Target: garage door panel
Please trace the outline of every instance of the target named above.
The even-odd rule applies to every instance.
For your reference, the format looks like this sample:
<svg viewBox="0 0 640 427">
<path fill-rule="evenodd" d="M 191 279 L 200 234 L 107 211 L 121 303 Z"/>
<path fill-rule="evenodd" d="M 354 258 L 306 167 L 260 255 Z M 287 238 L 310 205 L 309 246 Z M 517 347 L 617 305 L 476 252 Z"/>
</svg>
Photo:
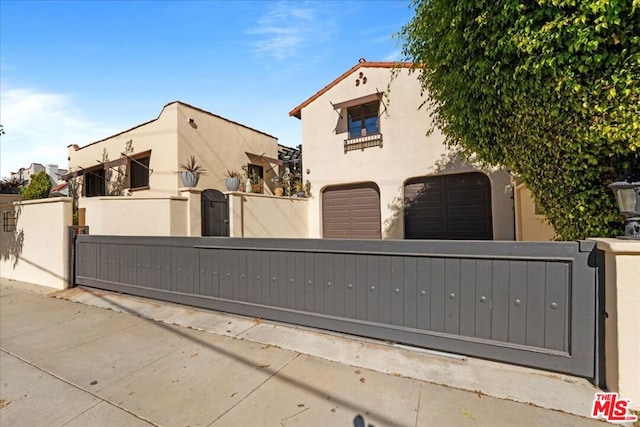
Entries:
<svg viewBox="0 0 640 427">
<path fill-rule="evenodd" d="M 454 206 L 450 206 L 447 210 L 447 215 L 451 216 L 460 217 L 471 218 L 480 217 L 484 218 L 491 213 L 485 208 L 483 207 L 476 208 L 474 207 Z"/>
<path fill-rule="evenodd" d="M 323 237 L 328 238 L 375 239 L 381 239 L 380 212 L 379 192 L 374 184 L 363 184 L 361 185 L 329 187 L 323 191 L 323 208 Z"/>
<path fill-rule="evenodd" d="M 446 194 L 446 198 L 451 202 L 480 201 L 482 202 L 485 201 L 487 196 L 486 193 L 477 189 L 470 188 L 462 191 L 448 190 Z"/>
<path fill-rule="evenodd" d="M 454 239 L 489 240 L 493 239 L 491 200 L 491 189 L 488 177 L 480 172 L 431 177 L 421 177 L 410 180 L 405 186 L 405 239 Z"/>
</svg>

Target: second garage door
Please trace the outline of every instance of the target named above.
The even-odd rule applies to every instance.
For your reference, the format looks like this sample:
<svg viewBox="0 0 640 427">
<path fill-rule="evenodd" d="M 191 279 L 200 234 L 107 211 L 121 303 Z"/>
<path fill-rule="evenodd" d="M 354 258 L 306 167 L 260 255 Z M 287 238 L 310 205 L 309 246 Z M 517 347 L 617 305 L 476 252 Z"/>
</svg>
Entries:
<svg viewBox="0 0 640 427">
<path fill-rule="evenodd" d="M 330 187 L 322 193 L 323 238 L 366 239 L 381 239 L 380 204 L 379 192 L 376 185 L 372 183 Z"/>
<path fill-rule="evenodd" d="M 408 181 L 405 186 L 405 239 L 493 240 L 492 217 L 491 186 L 489 178 L 481 172 L 468 173 L 440 176 L 430 176 L 415 178 Z"/>
</svg>

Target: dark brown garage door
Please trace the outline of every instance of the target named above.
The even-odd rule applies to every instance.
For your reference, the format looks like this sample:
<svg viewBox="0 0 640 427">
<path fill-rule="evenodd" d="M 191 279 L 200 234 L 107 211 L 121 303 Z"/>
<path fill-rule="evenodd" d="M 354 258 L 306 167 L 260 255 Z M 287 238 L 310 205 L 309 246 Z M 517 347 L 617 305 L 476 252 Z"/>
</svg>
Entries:
<svg viewBox="0 0 640 427">
<path fill-rule="evenodd" d="M 470 173 L 416 178 L 409 180 L 405 186 L 405 239 L 412 239 L 481 240 L 493 240 L 491 201 L 491 186 L 488 177 L 481 173 Z"/>
<path fill-rule="evenodd" d="M 330 187 L 323 192 L 322 202 L 323 222 L 323 238 L 362 239 L 381 239 L 380 210 L 380 200 L 377 186 L 372 183 L 354 185 Z"/>
</svg>

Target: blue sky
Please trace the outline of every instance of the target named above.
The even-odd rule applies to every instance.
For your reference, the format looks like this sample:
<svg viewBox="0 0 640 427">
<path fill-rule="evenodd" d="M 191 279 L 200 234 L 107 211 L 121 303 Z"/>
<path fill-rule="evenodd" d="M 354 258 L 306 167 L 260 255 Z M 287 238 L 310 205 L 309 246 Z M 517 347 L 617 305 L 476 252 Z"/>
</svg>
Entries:
<svg viewBox="0 0 640 427">
<path fill-rule="evenodd" d="M 401 59 L 401 46 L 393 36 L 414 16 L 408 0 L 305 1 L 107 1 L 65 2 L 0 0 L 0 121 L 6 133 L 0 137 L 0 176 L 33 163 L 55 163 L 66 168 L 66 147 L 71 144 L 84 145 L 157 117 L 165 103 L 179 100 L 278 137 L 281 144 L 293 146 L 301 143 L 300 122 L 287 113 L 364 57 L 369 61 L 393 61 Z"/>
</svg>

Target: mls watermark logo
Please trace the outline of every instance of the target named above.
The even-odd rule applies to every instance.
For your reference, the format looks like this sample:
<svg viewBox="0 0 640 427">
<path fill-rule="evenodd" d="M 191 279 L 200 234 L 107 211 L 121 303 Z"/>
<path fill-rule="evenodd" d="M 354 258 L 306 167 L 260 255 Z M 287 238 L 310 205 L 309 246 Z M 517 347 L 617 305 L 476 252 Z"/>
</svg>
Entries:
<svg viewBox="0 0 640 427">
<path fill-rule="evenodd" d="M 608 393 L 596 393 L 593 404 L 591 416 L 594 418 L 603 418 L 610 422 L 632 422 L 637 421 L 638 417 L 634 415 L 630 414 L 628 407 L 630 400 L 626 399 L 619 399 L 618 394 L 614 392 Z"/>
</svg>

